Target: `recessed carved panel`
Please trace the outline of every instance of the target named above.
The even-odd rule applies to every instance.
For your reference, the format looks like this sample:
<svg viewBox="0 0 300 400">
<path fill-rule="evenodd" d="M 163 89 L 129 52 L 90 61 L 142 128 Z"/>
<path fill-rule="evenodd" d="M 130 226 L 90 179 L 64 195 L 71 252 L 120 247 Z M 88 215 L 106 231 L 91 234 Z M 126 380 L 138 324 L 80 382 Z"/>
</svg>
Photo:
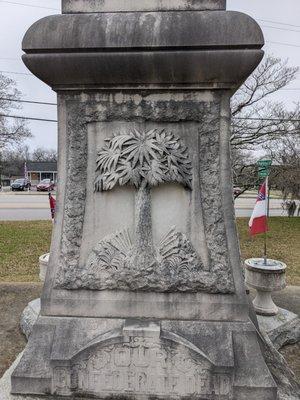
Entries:
<svg viewBox="0 0 300 400">
<path fill-rule="evenodd" d="M 89 395 L 104 398 L 111 396 L 122 396 L 129 399 L 141 395 L 148 397 L 155 396 L 159 398 L 186 398 L 186 396 L 197 396 L 197 399 L 216 399 L 215 395 L 223 395 L 222 399 L 230 399 L 231 389 L 231 378 L 230 373 L 225 371 L 221 373 L 214 371 L 214 366 L 205 354 L 188 342 L 184 345 L 179 337 L 175 341 L 158 337 L 147 337 L 147 333 L 142 332 L 140 336 L 120 336 L 103 343 L 95 344 L 74 356 L 69 367 L 54 368 L 53 381 L 53 393 L 60 395 L 74 394 L 85 396 Z"/>
<path fill-rule="evenodd" d="M 117 186 L 130 186 L 135 193 L 135 216 L 132 227 L 129 223 L 116 228 L 121 230 L 109 234 L 105 233 L 89 252 L 81 253 L 81 236 L 75 241 L 74 232 L 82 232 L 86 219 L 91 220 L 91 216 L 83 213 L 88 200 L 83 197 L 70 196 L 71 189 L 67 191 L 62 245 L 59 266 L 55 279 L 55 287 L 71 290 L 78 289 L 171 292 L 192 292 L 203 291 L 211 293 L 234 293 L 234 285 L 226 239 L 219 170 L 220 166 L 219 151 L 219 126 L 209 113 L 205 115 L 201 113 L 203 119 L 196 130 L 188 131 L 188 147 L 182 138 L 187 136 L 173 133 L 172 129 L 157 128 L 149 130 L 134 127 L 130 124 L 127 129 L 121 128 L 122 133 L 115 132 L 95 154 L 96 167 L 95 171 L 94 190 L 95 202 L 102 200 L 97 192 L 111 191 Z M 174 182 L 184 187 L 190 200 L 191 211 L 185 227 L 165 226 L 165 236 L 153 238 L 152 203 L 152 187 Z M 86 144 L 86 127 L 81 133 L 81 141 L 76 141 L 83 149 Z M 85 121 L 101 119 L 98 114 L 88 109 L 90 114 Z M 70 169 L 70 175 L 76 183 L 79 176 Z M 81 205 L 80 214 L 74 207 L 77 203 Z M 85 162 L 84 156 L 80 165 Z M 84 187 L 82 180 L 79 186 Z"/>
</svg>

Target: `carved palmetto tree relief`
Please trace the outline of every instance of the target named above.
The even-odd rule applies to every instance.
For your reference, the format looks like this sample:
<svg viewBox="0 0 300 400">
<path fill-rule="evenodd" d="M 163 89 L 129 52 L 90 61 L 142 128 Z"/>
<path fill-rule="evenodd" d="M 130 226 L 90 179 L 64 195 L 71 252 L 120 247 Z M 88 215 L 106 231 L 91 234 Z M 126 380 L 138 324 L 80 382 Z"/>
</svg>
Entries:
<svg viewBox="0 0 300 400">
<path fill-rule="evenodd" d="M 192 179 L 191 171 L 192 167 L 187 148 L 181 139 L 163 130 L 154 129 L 147 132 L 140 132 L 134 129 L 129 134 L 118 134 L 111 138 L 107 139 L 104 147 L 99 151 L 97 161 L 97 167 L 96 171 L 99 173 L 95 183 L 95 188 L 97 191 L 110 190 L 117 184 L 121 186 L 129 184 L 135 186 L 137 189 L 148 186 L 155 186 L 161 183 L 172 182 L 178 182 L 191 189 Z"/>
<path fill-rule="evenodd" d="M 95 192 L 109 191 L 117 186 L 131 185 L 136 189 L 135 210 L 135 231 L 133 242 L 127 229 L 116 232 L 102 239 L 92 250 L 85 265 L 76 276 L 76 282 L 72 282 L 65 287 L 73 289 L 78 287 L 99 290 L 138 290 L 162 292 L 181 291 L 193 291 L 204 290 L 212 292 L 221 291 L 215 277 L 205 270 L 202 262 L 188 237 L 172 227 L 159 243 L 153 243 L 151 209 L 151 187 L 166 183 L 178 183 L 182 185 L 188 190 L 192 190 L 192 166 L 187 148 L 179 137 L 164 130 L 155 129 L 145 132 L 134 129 L 126 134 L 119 134 L 107 139 L 104 146 L 98 153 L 96 164 Z"/>
<path fill-rule="evenodd" d="M 152 235 L 151 200 L 151 187 L 168 182 L 179 183 L 191 190 L 192 180 L 192 167 L 187 148 L 181 139 L 164 130 L 153 129 L 146 132 L 134 129 L 126 134 L 119 134 L 106 140 L 106 144 L 98 153 L 96 173 L 98 173 L 95 183 L 95 191 L 102 191 L 111 190 L 117 185 L 133 185 L 136 189 L 135 241 L 134 252 L 135 262 L 151 264 L 156 258 Z"/>
</svg>

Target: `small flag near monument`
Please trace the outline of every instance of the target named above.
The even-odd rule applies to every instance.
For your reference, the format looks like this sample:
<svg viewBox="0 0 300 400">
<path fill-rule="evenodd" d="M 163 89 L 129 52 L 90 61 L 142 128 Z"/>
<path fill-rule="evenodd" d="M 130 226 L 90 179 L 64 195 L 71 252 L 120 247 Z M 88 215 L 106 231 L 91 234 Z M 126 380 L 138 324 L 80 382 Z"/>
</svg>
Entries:
<svg viewBox="0 0 300 400">
<path fill-rule="evenodd" d="M 27 164 L 25 160 L 24 167 L 24 178 L 27 179 L 28 177 L 28 175 Z"/>
<path fill-rule="evenodd" d="M 268 232 L 267 218 L 268 214 L 268 177 L 260 187 L 259 191 L 253 212 L 249 222 L 250 235 L 254 235 Z"/>
<path fill-rule="evenodd" d="M 56 199 L 51 195 L 53 194 L 49 193 L 49 202 L 50 206 L 51 214 L 52 221 L 54 221 L 55 215 Z"/>
</svg>

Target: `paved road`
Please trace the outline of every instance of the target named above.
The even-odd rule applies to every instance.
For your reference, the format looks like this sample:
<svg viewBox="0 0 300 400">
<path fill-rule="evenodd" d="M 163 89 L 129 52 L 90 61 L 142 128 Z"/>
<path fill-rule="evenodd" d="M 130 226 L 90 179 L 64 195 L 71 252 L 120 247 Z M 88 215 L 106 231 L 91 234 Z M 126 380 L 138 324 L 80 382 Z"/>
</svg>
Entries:
<svg viewBox="0 0 300 400">
<path fill-rule="evenodd" d="M 237 217 L 250 217 L 252 213 L 256 201 L 256 197 L 252 196 L 253 197 L 241 197 L 235 200 L 235 204 L 236 214 Z M 282 204 L 283 200 L 281 199 L 272 199 L 271 197 L 270 202 L 270 216 L 287 216 L 287 212 L 282 209 Z"/>
<path fill-rule="evenodd" d="M 43 220 L 50 219 L 49 203 L 47 193 L 41 193 L 37 194 L 36 192 L 18 193 L 2 193 L 0 195 L 0 220 Z M 241 197 L 235 201 L 237 217 L 250 217 L 255 201 L 255 196 L 250 197 Z M 270 204 L 270 216 L 282 216 L 286 215 L 281 206 L 282 200 L 278 199 L 271 199 Z"/>
<path fill-rule="evenodd" d="M 45 220 L 50 219 L 50 214 L 48 194 L 46 193 L 33 194 L 29 192 L 30 193 L 0 193 L 0 221 L 7 220 Z"/>
</svg>

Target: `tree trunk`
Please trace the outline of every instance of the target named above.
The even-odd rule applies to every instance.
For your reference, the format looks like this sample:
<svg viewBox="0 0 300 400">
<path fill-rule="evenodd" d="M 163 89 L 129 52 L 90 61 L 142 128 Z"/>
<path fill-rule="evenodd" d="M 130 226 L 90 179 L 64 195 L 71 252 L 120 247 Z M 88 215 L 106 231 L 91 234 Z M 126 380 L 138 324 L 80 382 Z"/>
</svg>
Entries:
<svg viewBox="0 0 300 400">
<path fill-rule="evenodd" d="M 141 186 L 138 190 L 136 194 L 135 209 L 135 239 L 134 252 L 136 257 L 138 258 L 139 262 L 145 263 L 146 262 L 151 264 L 155 259 L 155 254 L 153 242 L 152 229 L 151 202 L 151 190 L 150 186 L 143 182 Z"/>
</svg>

